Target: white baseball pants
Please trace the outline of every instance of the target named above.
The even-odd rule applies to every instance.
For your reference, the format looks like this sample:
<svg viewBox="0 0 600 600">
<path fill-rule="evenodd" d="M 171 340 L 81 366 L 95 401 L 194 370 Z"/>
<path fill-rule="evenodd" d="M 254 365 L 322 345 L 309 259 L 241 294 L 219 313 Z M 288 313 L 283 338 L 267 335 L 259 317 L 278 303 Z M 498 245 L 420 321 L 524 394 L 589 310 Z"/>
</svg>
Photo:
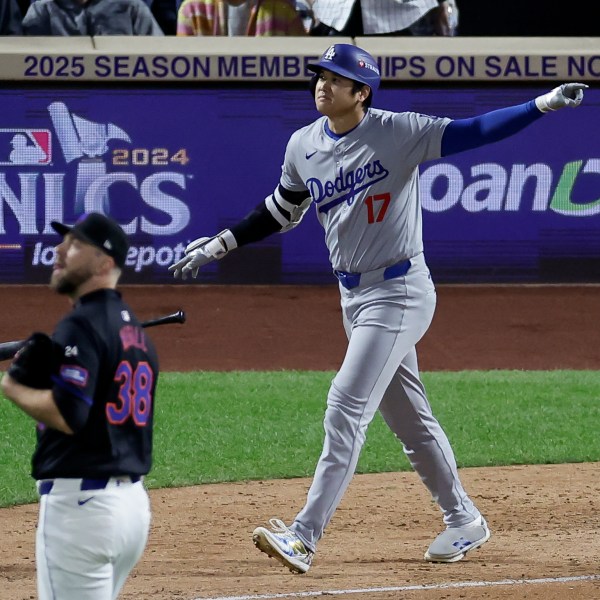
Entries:
<svg viewBox="0 0 600 600">
<path fill-rule="evenodd" d="M 406 455 L 442 510 L 446 525 L 459 526 L 472 521 L 480 514 L 464 490 L 459 478 L 453 452 L 446 435 L 433 415 L 419 376 L 415 346 L 427 330 L 433 317 L 436 301 L 435 289 L 422 254 L 411 260 L 411 267 L 405 276 L 348 290 L 340 285 L 341 301 L 344 324 L 349 343 L 344 360 L 330 387 L 324 420 L 325 440 L 304 508 L 300 511 L 291 527 L 313 552 L 353 476 L 365 438 L 367 428 L 379 409 L 386 423 L 403 444 Z"/>
<path fill-rule="evenodd" d="M 132 484 L 128 478 L 111 478 L 105 489 L 80 491 L 81 479 L 55 479 L 51 491 L 40 497 L 40 509 L 36 540 L 37 579 L 39 600 L 115 600 L 134 566 L 142 555 L 147 541 L 150 523 L 150 509 L 148 495 L 141 481 Z"/>
</svg>

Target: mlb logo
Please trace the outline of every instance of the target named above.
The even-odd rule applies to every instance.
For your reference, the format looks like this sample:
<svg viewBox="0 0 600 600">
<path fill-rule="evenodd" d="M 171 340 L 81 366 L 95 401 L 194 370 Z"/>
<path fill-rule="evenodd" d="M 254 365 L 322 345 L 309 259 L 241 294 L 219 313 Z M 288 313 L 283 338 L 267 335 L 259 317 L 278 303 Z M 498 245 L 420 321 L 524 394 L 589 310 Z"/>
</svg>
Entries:
<svg viewBox="0 0 600 600">
<path fill-rule="evenodd" d="M 12 129 L 0 129 L 0 166 L 42 166 L 51 164 L 52 157 L 51 144 L 52 140 L 50 130 L 44 129 L 23 129 L 16 128 Z"/>
</svg>

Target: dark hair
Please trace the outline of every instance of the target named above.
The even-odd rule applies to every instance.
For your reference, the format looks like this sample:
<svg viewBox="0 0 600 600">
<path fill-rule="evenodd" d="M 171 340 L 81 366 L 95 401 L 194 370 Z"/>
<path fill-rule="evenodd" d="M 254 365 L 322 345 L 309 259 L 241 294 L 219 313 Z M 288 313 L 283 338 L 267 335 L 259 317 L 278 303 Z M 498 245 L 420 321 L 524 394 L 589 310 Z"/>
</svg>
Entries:
<svg viewBox="0 0 600 600">
<path fill-rule="evenodd" d="M 309 84 L 309 88 L 313 98 L 314 99 L 316 87 L 320 74 L 321 73 L 317 73 L 311 77 Z M 364 100 L 363 105 L 363 109 L 366 111 L 371 106 L 373 97 L 373 90 L 371 89 L 368 97 Z M 364 84 L 355 80 L 350 80 L 353 82 L 352 93 L 354 94 L 360 91 L 367 84 Z"/>
<path fill-rule="evenodd" d="M 359 92 L 366 85 L 362 83 L 352 79 L 353 83 L 352 94 Z M 363 107 L 366 111 L 371 105 L 373 96 L 373 92 L 370 88 L 370 92 L 367 98 L 363 102 Z"/>
</svg>

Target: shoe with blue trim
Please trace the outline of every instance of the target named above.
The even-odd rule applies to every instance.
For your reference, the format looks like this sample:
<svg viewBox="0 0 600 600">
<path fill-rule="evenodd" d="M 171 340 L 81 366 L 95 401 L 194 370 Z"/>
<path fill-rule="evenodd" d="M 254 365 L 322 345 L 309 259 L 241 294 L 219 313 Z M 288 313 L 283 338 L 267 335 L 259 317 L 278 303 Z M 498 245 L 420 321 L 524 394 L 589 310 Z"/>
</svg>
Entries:
<svg viewBox="0 0 600 600">
<path fill-rule="evenodd" d="M 449 563 L 456 562 L 462 559 L 469 551 L 479 547 L 487 541 L 490 537 L 491 533 L 484 518 L 480 516 L 473 522 L 460 527 L 449 527 L 434 540 L 425 554 L 425 560 L 430 562 Z"/>
<path fill-rule="evenodd" d="M 256 547 L 270 557 L 274 558 L 280 562 L 285 566 L 293 573 L 303 574 L 307 572 L 310 567 L 314 553 L 306 548 L 300 538 L 279 519 L 270 519 L 270 523 L 272 530 L 262 527 L 256 528 L 253 533 L 253 541 Z"/>
</svg>

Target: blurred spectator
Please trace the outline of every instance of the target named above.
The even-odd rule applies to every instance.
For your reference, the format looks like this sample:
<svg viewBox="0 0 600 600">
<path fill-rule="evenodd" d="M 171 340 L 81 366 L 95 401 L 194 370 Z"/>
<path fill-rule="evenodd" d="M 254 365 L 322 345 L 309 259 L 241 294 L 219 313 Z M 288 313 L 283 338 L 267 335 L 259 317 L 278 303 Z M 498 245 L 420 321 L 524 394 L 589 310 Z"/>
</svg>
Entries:
<svg viewBox="0 0 600 600">
<path fill-rule="evenodd" d="M 563 2 L 548 2 L 548 0 L 504 0 L 500 3 L 483 2 L 479 0 L 458 0 L 461 13 L 460 24 L 460 35 L 483 37 L 495 36 L 552 37 L 572 37 L 581 36 L 598 38 L 599 32 L 599 20 L 594 14 L 598 15 L 598 2 L 587 3 L 585 10 L 582 2 L 568 5 Z"/>
<path fill-rule="evenodd" d="M 23 20 L 22 19 L 25 15 L 27 11 L 32 0 L 17 0 L 17 3 L 19 7 L 22 16 L 21 17 L 21 21 Z"/>
<path fill-rule="evenodd" d="M 257 4 L 256 0 L 230 0 L 225 3 L 228 18 L 227 27 L 228 35 L 234 36 L 239 35 L 248 35 L 248 30 L 250 21 L 253 16 L 253 12 Z"/>
<path fill-rule="evenodd" d="M 415 33 L 410 28 L 422 19 L 428 17 L 422 24 L 421 32 L 428 28 L 430 35 L 451 35 L 451 29 L 448 23 L 449 12 L 448 7 L 448 0 L 414 0 L 406 3 L 396 0 L 314 0 L 313 9 L 315 24 L 311 30 L 311 35 L 324 36 L 373 36 L 426 35 L 422 33 Z"/>
<path fill-rule="evenodd" d="M 411 34 L 417 36 L 427 36 L 431 35 L 446 36 L 454 36 L 458 34 L 459 13 L 457 5 L 455 0 L 447 0 L 438 4 L 438 7 L 431 10 L 412 25 L 410 27 Z"/>
<path fill-rule="evenodd" d="M 176 35 L 177 23 L 177 9 L 178 5 L 177 0 L 144 0 L 151 10 L 152 14 L 165 35 Z"/>
<path fill-rule="evenodd" d="M 306 32 L 309 33 L 314 25 L 314 15 L 312 7 L 314 0 L 296 0 L 296 10 L 300 17 L 303 23 Z"/>
<path fill-rule="evenodd" d="M 25 35 L 35 36 L 122 35 L 147 35 L 162 36 L 163 32 L 143 0 L 35 0 L 30 6 L 23 20 L 23 31 Z"/>
<path fill-rule="evenodd" d="M 254 0 L 254 5 L 250 17 L 247 34 L 257 36 L 300 36 L 306 34 L 303 23 L 296 9 L 296 5 L 295 0 Z"/>
<path fill-rule="evenodd" d="M 13 35 L 22 35 L 22 25 L 21 27 L 22 15 L 19 6 L 16 0 L 0 0 L 0 35 L 4 36 Z"/>
<path fill-rule="evenodd" d="M 214 35 L 223 36 L 243 35 L 264 37 L 271 36 L 299 36 L 307 34 L 302 20 L 296 9 L 295 0 L 183 0 L 178 12 L 177 31 L 177 36 L 210 36 Z"/>
</svg>

